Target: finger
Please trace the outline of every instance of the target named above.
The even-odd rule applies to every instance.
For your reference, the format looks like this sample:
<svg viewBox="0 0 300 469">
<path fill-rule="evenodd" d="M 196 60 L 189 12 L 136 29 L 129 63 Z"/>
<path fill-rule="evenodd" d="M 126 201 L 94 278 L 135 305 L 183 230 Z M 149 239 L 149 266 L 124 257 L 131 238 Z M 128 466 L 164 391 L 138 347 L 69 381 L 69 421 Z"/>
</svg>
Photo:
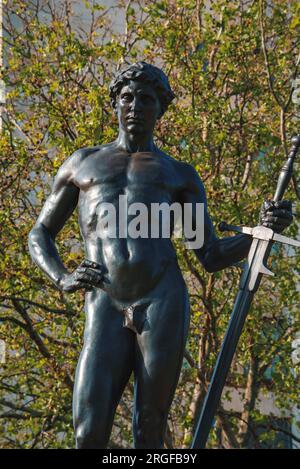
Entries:
<svg viewBox="0 0 300 469">
<path fill-rule="evenodd" d="M 78 268 L 74 274 L 74 277 L 76 281 L 80 281 L 84 280 L 85 270 L 80 269 Z"/>
<path fill-rule="evenodd" d="M 97 270 L 89 268 L 81 268 L 83 267 L 76 269 L 76 273 L 75 277 L 79 279 L 84 279 L 88 278 L 89 280 L 87 281 L 93 281 L 94 283 L 96 282 L 97 284 L 101 282 L 103 279 L 103 273 Z M 87 277 L 85 277 L 85 273 Z"/>
<path fill-rule="evenodd" d="M 80 266 L 76 269 L 77 272 L 84 273 L 86 272 L 87 273 L 103 276 L 103 269 L 97 269 L 88 267 L 84 267 Z"/>
<path fill-rule="evenodd" d="M 291 223 L 293 219 L 293 214 L 289 213 L 291 212 L 277 210 L 273 212 L 267 212 L 263 214 L 262 213 L 261 219 L 264 220 L 272 220 L 275 218 L 277 218 L 283 221 L 287 221 L 287 222 Z"/>
<path fill-rule="evenodd" d="M 65 291 L 72 293 L 82 288 L 91 289 L 93 288 L 84 282 L 76 281 Z"/>
<path fill-rule="evenodd" d="M 277 221 L 268 220 L 264 220 L 262 223 L 263 226 L 269 226 L 267 227 L 274 229 L 271 227 L 276 226 L 284 226 L 282 227 L 286 228 L 291 225 L 290 224 L 287 220 L 278 219 Z"/>
<path fill-rule="evenodd" d="M 93 261 L 88 260 L 84 259 L 86 260 L 82 261 L 81 266 L 93 268 L 103 270 L 103 267 L 99 264 Z"/>
<path fill-rule="evenodd" d="M 293 218 L 293 214 L 289 211 L 284 209 L 276 209 L 272 212 L 271 212 L 273 216 L 278 217 L 291 219 Z"/>
<path fill-rule="evenodd" d="M 96 286 L 100 285 L 102 280 L 102 277 L 95 275 L 90 274 L 85 272 L 83 273 L 81 273 L 79 272 L 76 277 L 78 281 L 84 282 Z"/>
<path fill-rule="evenodd" d="M 276 233 L 280 233 L 286 229 L 288 227 L 280 225 L 276 225 L 272 227 L 272 230 Z"/>
<path fill-rule="evenodd" d="M 278 208 L 282 209 L 286 209 L 291 210 L 292 208 L 292 202 L 287 200 L 282 200 L 280 201 L 274 202 L 274 206 L 276 210 Z"/>
<path fill-rule="evenodd" d="M 265 200 L 262 206 L 262 210 L 265 211 L 273 211 L 277 209 L 281 209 L 286 210 L 291 212 L 292 210 L 292 202 L 287 200 L 275 201 L 277 202 L 270 200 Z"/>
<path fill-rule="evenodd" d="M 85 288 L 87 290 L 92 290 L 93 288 L 93 286 L 92 286 L 87 283 L 80 281 L 76 282 L 77 289 L 78 288 Z"/>
<path fill-rule="evenodd" d="M 265 222 L 277 223 L 280 224 L 289 225 L 292 218 L 293 217 L 287 217 L 285 218 L 281 216 L 280 217 L 269 215 L 266 216 L 262 218 L 262 221 Z"/>
<path fill-rule="evenodd" d="M 279 232 L 287 228 L 287 226 L 286 224 L 282 224 L 270 222 L 265 222 L 264 221 L 263 226 L 271 229 L 276 232 Z"/>
<path fill-rule="evenodd" d="M 90 274 L 86 272 L 77 272 L 76 278 L 80 281 L 89 282 L 94 281 L 94 277 Z"/>
</svg>

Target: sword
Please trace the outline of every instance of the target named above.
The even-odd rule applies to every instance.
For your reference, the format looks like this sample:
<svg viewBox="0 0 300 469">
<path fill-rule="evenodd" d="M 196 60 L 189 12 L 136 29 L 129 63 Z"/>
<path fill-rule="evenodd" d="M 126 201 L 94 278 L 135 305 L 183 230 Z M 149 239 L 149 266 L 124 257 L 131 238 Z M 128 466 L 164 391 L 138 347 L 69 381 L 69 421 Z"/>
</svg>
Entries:
<svg viewBox="0 0 300 469">
<path fill-rule="evenodd" d="M 243 327 L 246 317 L 251 305 L 253 297 L 259 286 L 263 275 L 274 275 L 266 266 L 266 262 L 269 256 L 273 243 L 278 242 L 296 247 L 300 247 L 300 242 L 278 234 L 269 228 L 263 226 L 249 227 L 239 227 L 222 222 L 219 226 L 220 231 L 233 231 L 249 235 L 253 238 L 246 263 L 243 270 L 240 281 L 239 290 L 235 300 L 234 306 L 225 337 L 220 351 L 217 360 L 207 393 L 196 428 L 191 448 L 194 449 L 201 449 L 205 448 L 211 426 L 218 407 L 221 396 L 232 361 Z M 291 179 L 293 172 L 293 163 L 300 145 L 300 134 L 292 139 L 292 147 L 287 160 L 280 173 L 274 198 L 274 202 L 282 200 L 285 191 Z"/>
</svg>

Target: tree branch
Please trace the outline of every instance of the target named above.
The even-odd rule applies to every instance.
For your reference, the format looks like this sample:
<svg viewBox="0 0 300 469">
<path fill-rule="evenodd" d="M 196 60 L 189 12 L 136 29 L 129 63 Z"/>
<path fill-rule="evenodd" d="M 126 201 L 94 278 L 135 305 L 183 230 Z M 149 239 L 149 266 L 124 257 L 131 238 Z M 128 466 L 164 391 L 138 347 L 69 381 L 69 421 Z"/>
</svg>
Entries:
<svg viewBox="0 0 300 469">
<path fill-rule="evenodd" d="M 273 82 L 271 74 L 269 59 L 266 44 L 266 42 L 264 24 L 264 0 L 260 0 L 260 20 L 261 40 L 262 48 L 264 57 L 267 75 L 269 88 L 276 102 L 279 106 L 281 108 L 283 108 L 283 104 L 280 99 L 277 95 L 275 91 L 273 86 Z"/>
</svg>

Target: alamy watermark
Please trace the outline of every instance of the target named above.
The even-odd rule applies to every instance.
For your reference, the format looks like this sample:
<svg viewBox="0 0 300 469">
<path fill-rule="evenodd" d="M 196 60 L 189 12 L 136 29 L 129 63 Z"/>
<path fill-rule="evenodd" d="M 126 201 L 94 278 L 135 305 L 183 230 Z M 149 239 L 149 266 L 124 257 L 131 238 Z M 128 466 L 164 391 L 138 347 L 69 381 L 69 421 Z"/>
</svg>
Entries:
<svg viewBox="0 0 300 469">
<path fill-rule="evenodd" d="M 0 364 L 4 364 L 6 361 L 6 344 L 4 340 L 0 339 Z"/>
<path fill-rule="evenodd" d="M 297 78 L 292 81 L 293 92 L 292 95 L 292 102 L 295 104 L 300 104 L 300 78 Z"/>
<path fill-rule="evenodd" d="M 169 238 L 173 237 L 185 239 L 185 244 L 188 249 L 199 249 L 203 246 L 204 240 L 204 217 L 205 209 L 203 203 L 186 203 L 180 204 L 176 202 L 170 204 L 166 202 L 145 204 L 137 202 L 129 203 L 127 195 L 120 195 L 118 204 L 114 204 L 107 202 L 100 203 L 97 210 L 97 224 L 96 231 L 99 238 L 129 238 L 133 239 L 142 238 L 148 239 Z"/>
</svg>

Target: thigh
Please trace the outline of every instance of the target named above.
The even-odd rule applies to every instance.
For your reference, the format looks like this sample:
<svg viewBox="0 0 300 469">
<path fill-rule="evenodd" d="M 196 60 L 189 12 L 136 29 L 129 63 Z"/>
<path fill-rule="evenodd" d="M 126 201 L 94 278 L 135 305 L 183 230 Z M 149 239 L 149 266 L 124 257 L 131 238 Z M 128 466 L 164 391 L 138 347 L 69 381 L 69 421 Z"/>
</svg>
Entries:
<svg viewBox="0 0 300 469">
<path fill-rule="evenodd" d="M 134 362 L 134 348 L 135 338 L 133 332 L 123 327 L 123 315 L 113 305 L 109 297 L 106 293 L 96 290 L 86 294 L 86 302 L 85 306 L 86 316 L 86 322 L 84 336 L 84 343 L 76 371 L 73 399 L 73 412 L 75 425 L 81 423 L 85 419 L 90 420 L 90 426 L 104 425 L 110 426 L 117 405 L 132 371 Z"/>
<path fill-rule="evenodd" d="M 168 411 L 172 401 L 180 373 L 189 325 L 189 306 L 188 293 L 180 272 L 175 267 L 163 280 L 159 286 L 153 293 L 153 299 L 147 310 L 147 326 L 141 335 L 137 335 L 135 371 L 136 389 L 135 404 L 137 416 L 141 411 L 141 409 L 152 410 L 162 416 L 166 421 Z"/>
</svg>

